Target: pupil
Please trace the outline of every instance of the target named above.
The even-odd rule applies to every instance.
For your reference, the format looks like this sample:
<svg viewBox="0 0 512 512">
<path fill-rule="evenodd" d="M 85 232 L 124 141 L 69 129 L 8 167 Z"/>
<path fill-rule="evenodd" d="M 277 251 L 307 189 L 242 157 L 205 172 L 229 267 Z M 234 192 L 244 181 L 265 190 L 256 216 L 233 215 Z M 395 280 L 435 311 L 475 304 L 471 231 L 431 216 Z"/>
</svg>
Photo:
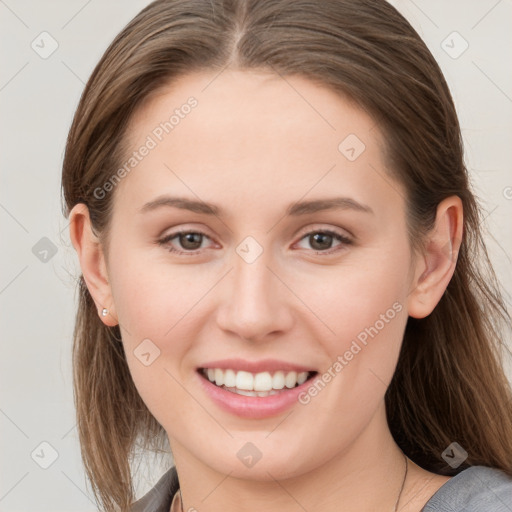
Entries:
<svg viewBox="0 0 512 512">
<path fill-rule="evenodd" d="M 191 249 L 191 250 L 199 248 L 201 244 L 201 234 L 197 233 L 188 233 L 180 235 L 180 242 L 182 246 L 186 249 Z"/>
<path fill-rule="evenodd" d="M 310 240 L 311 246 L 315 249 L 320 250 L 324 249 L 329 248 L 332 241 L 332 235 L 325 233 L 317 233 L 310 236 Z"/>
</svg>

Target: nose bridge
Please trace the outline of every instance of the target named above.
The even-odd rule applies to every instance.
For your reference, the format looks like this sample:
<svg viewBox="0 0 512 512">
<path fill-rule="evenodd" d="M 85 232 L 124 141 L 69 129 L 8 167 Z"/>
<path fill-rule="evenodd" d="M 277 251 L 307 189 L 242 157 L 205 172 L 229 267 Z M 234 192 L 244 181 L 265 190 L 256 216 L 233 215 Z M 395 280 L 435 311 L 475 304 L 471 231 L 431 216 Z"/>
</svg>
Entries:
<svg viewBox="0 0 512 512">
<path fill-rule="evenodd" d="M 238 299 L 238 304 L 244 309 L 254 310 L 253 306 L 260 305 L 261 308 L 268 307 L 270 302 L 277 297 L 271 293 L 275 287 L 272 281 L 272 275 L 268 268 L 268 258 L 261 256 L 251 264 L 240 258 L 235 261 L 233 271 L 233 296 Z"/>
<path fill-rule="evenodd" d="M 272 267 L 270 251 L 262 251 L 257 255 L 255 246 L 251 246 L 251 240 L 247 246 L 240 244 L 233 258 L 233 267 L 224 283 L 225 289 L 222 303 L 219 307 L 217 320 L 220 327 L 225 330 L 231 331 L 247 339 L 255 339 L 262 338 L 271 333 L 285 330 L 290 327 L 291 316 L 282 284 L 267 267 Z"/>
</svg>

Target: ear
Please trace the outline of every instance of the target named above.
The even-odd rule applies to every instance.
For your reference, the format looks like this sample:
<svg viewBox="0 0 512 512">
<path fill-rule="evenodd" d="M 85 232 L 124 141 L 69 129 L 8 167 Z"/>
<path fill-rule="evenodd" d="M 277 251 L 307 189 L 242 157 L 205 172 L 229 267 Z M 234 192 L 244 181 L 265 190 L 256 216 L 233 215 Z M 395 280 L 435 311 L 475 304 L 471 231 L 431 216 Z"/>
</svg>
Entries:
<svg viewBox="0 0 512 512">
<path fill-rule="evenodd" d="M 79 203 L 73 207 L 70 213 L 70 236 L 73 246 L 77 252 L 85 282 L 98 310 L 98 315 L 105 325 L 110 326 L 116 326 L 118 322 L 110 286 L 108 279 L 107 268 L 103 251 L 102 246 L 97 236 L 93 233 L 88 208 L 85 204 Z M 105 307 L 108 311 L 107 315 L 103 316 L 102 311 Z"/>
<path fill-rule="evenodd" d="M 463 208 L 461 199 L 457 196 L 450 196 L 438 204 L 435 225 L 426 237 L 425 250 L 420 256 L 416 258 L 414 278 L 408 298 L 408 314 L 415 318 L 424 318 L 432 312 L 444 293 L 454 273 L 463 233 Z"/>
</svg>

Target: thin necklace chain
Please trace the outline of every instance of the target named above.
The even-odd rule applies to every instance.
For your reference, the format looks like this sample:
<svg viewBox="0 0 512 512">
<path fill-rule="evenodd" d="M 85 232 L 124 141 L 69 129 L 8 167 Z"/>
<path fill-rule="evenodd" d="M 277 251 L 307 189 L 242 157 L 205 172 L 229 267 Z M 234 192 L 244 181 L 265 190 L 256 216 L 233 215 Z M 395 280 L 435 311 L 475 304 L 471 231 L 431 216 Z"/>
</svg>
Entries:
<svg viewBox="0 0 512 512">
<path fill-rule="evenodd" d="M 405 465 L 405 469 L 404 476 L 399 494 L 395 505 L 394 512 L 397 512 L 400 500 L 405 484 L 407 476 L 408 470 L 408 460 L 407 456 L 404 454 Z"/>
<path fill-rule="evenodd" d="M 394 508 L 394 512 L 397 512 L 401 496 L 404 489 L 407 476 L 408 472 L 408 460 L 406 455 L 404 453 L 405 468 L 404 477 L 401 486 L 399 494 Z M 181 512 L 184 512 L 183 505 L 181 490 L 182 489 L 179 489 L 179 493 L 180 503 Z"/>
</svg>

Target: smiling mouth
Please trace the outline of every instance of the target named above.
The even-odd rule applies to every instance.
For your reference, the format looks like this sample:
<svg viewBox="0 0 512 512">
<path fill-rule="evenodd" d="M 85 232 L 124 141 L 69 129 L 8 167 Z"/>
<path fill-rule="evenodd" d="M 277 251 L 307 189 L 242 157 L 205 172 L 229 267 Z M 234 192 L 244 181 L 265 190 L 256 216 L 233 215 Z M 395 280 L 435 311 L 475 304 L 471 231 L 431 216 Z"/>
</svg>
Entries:
<svg viewBox="0 0 512 512">
<path fill-rule="evenodd" d="M 199 368 L 199 374 L 213 384 L 225 390 L 239 395 L 255 397 L 265 397 L 282 393 L 299 386 L 303 384 L 314 377 L 319 372 L 313 371 L 298 372 L 292 371 L 266 371 L 257 373 L 253 373 L 245 371 L 238 371 L 231 369 L 209 368 Z"/>
</svg>

